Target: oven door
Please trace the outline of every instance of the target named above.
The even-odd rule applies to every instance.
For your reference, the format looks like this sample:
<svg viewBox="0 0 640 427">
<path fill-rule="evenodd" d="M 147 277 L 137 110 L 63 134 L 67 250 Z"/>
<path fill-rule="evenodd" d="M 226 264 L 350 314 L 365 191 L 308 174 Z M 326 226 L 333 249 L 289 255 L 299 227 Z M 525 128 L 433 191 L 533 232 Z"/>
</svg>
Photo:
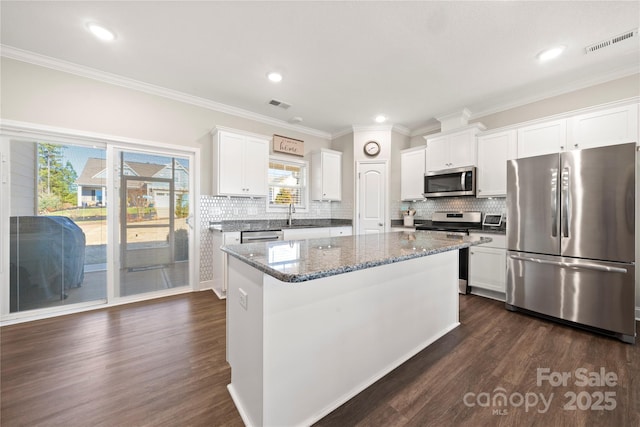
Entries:
<svg viewBox="0 0 640 427">
<path fill-rule="evenodd" d="M 461 168 L 430 172 L 424 175 L 424 197 L 465 196 L 475 196 L 476 191 L 475 174 L 475 167 Z"/>
</svg>

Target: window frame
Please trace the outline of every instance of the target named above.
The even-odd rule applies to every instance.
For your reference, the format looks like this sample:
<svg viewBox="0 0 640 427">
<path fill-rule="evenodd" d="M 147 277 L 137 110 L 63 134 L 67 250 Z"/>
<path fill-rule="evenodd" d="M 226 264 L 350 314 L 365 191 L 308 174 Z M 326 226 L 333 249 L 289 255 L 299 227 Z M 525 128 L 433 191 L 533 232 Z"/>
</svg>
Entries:
<svg viewBox="0 0 640 427">
<path fill-rule="evenodd" d="M 309 163 L 307 160 L 299 159 L 294 159 L 287 157 L 275 155 L 269 155 L 269 163 L 273 162 L 287 164 L 295 165 L 303 168 L 303 180 L 304 184 L 300 187 L 302 191 L 301 197 L 303 205 L 295 204 L 294 206 L 297 212 L 309 212 L 310 206 L 309 191 L 309 179 L 310 175 L 309 170 Z M 266 209 L 267 212 L 286 212 L 288 205 L 276 205 L 270 203 L 271 186 L 269 183 L 269 170 L 272 168 L 268 168 L 267 177 L 267 184 L 268 194 L 265 199 Z"/>
</svg>

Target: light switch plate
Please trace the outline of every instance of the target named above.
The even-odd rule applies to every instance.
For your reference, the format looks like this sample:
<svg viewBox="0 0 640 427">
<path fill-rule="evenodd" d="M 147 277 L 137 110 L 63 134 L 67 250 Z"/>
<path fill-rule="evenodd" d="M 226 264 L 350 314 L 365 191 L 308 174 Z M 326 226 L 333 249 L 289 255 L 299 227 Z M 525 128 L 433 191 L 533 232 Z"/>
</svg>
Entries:
<svg viewBox="0 0 640 427">
<path fill-rule="evenodd" d="M 248 294 L 241 288 L 239 288 L 239 292 L 240 298 L 239 297 L 240 306 L 246 310 L 248 309 Z"/>
</svg>

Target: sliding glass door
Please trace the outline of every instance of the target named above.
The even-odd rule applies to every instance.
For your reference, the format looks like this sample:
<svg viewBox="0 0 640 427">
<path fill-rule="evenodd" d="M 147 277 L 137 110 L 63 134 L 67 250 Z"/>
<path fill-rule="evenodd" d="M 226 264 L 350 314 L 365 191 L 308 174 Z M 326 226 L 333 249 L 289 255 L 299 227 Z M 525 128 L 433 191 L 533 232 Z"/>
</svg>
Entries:
<svg viewBox="0 0 640 427">
<path fill-rule="evenodd" d="M 125 296 L 185 286 L 189 283 L 189 197 L 189 161 L 185 158 L 170 157 L 134 152 L 120 152 L 119 160 L 120 182 L 120 288 L 120 296 Z"/>
<path fill-rule="evenodd" d="M 107 250 L 106 246 L 107 212 L 103 197 L 106 191 L 106 181 L 103 173 L 106 168 L 106 150 L 102 148 L 14 140 L 10 142 L 10 233 L 9 266 L 10 278 L 9 313 L 97 301 L 106 301 L 106 282 Z"/>
<path fill-rule="evenodd" d="M 191 217 L 194 180 L 191 171 L 194 160 L 192 153 L 170 150 L 145 150 L 145 146 L 132 148 L 96 142 L 84 143 L 74 138 L 71 142 L 57 142 L 6 137 L 0 143 L 2 186 L 1 201 L 2 235 L 0 250 L 0 271 L 2 299 L 1 319 L 22 318 L 24 313 L 54 313 L 74 305 L 80 308 L 93 305 L 169 294 L 191 286 L 195 270 L 191 255 L 195 246 Z"/>
</svg>

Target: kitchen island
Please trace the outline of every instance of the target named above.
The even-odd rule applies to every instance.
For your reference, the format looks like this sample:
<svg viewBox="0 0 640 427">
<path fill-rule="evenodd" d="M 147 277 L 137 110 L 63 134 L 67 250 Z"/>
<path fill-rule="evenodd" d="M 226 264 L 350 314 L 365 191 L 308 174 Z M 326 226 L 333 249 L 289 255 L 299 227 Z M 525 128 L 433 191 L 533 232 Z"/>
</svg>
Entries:
<svg viewBox="0 0 640 427">
<path fill-rule="evenodd" d="M 470 237 L 446 236 L 418 231 L 413 233 L 391 233 L 225 246 L 221 249 L 228 254 L 227 359 L 231 367 L 231 383 L 228 388 L 245 424 L 253 426 L 288 426 L 311 425 L 458 325 L 458 250 L 491 240 Z"/>
</svg>

